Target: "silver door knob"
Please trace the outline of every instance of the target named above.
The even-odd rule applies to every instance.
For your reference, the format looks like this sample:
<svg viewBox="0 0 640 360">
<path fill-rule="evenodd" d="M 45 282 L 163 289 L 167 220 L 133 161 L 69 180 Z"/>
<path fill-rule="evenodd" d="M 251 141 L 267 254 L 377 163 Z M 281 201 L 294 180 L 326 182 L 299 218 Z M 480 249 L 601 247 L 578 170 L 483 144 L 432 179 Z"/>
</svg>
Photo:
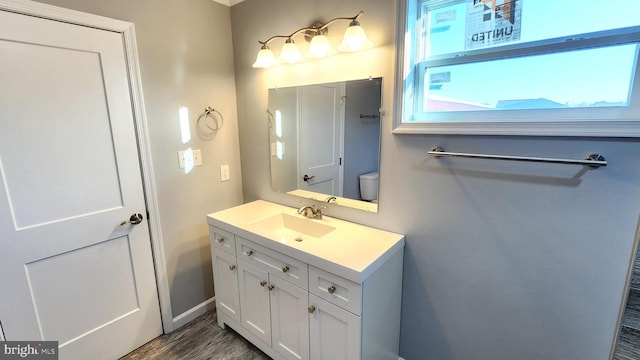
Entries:
<svg viewBox="0 0 640 360">
<path fill-rule="evenodd" d="M 139 224 L 143 221 L 143 217 L 142 214 L 138 213 L 131 215 L 128 221 L 122 221 L 124 222 L 120 223 L 120 226 L 129 225 L 135 225 Z"/>
</svg>

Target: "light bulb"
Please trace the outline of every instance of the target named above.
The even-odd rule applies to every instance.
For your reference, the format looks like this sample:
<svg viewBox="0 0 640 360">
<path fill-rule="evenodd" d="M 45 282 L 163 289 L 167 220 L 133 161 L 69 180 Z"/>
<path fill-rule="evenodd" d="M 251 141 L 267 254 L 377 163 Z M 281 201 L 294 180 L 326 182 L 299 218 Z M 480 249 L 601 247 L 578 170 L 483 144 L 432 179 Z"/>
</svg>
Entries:
<svg viewBox="0 0 640 360">
<path fill-rule="evenodd" d="M 304 59 L 297 46 L 293 41 L 294 40 L 288 38 L 282 48 L 279 59 L 284 62 L 291 64 L 297 63 L 303 61 Z"/>
<path fill-rule="evenodd" d="M 252 66 L 255 68 L 269 68 L 277 63 L 275 56 L 271 50 L 265 45 L 263 45 L 258 54 L 255 62 Z"/>
<path fill-rule="evenodd" d="M 345 32 L 344 37 L 342 42 L 338 48 L 339 51 L 344 52 L 353 52 L 367 49 L 371 48 L 373 44 L 367 37 L 364 30 L 359 23 L 360 22 L 353 20 L 350 25 Z"/>
<path fill-rule="evenodd" d="M 316 58 L 320 58 L 332 55 L 336 53 L 336 50 L 332 48 L 327 37 L 321 34 L 317 34 L 312 38 L 309 49 L 307 53 L 307 57 Z"/>
</svg>

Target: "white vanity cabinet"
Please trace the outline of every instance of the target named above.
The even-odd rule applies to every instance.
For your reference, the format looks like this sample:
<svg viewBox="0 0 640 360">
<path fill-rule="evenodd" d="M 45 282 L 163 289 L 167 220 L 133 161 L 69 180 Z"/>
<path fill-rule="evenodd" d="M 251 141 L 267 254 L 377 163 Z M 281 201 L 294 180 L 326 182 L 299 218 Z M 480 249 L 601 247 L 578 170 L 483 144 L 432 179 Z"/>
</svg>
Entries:
<svg viewBox="0 0 640 360">
<path fill-rule="evenodd" d="M 212 254 L 212 263 L 215 288 L 218 292 L 216 294 L 216 306 L 218 313 L 223 313 L 236 322 L 241 322 L 240 310 L 237 260 L 235 254 L 235 239 L 234 235 L 220 229 L 215 229 L 211 228 L 210 234 Z"/>
<path fill-rule="evenodd" d="M 242 326 L 248 330 L 281 355 L 284 359 L 299 360 L 309 359 L 307 268 L 306 264 L 245 239 L 237 237 L 236 246 L 238 254 L 240 298 Z"/>
<path fill-rule="evenodd" d="M 328 218 L 321 221 L 335 228 L 331 235 L 318 238 L 306 237 L 300 242 L 283 238 L 271 238 L 252 225 L 277 211 L 296 211 L 283 206 L 260 201 L 208 215 L 210 230 L 218 324 L 222 327 L 229 326 L 275 360 L 398 360 L 404 236 Z M 338 231 L 347 226 L 351 232 Z"/>
<path fill-rule="evenodd" d="M 337 306 L 325 301 L 318 297 L 311 294 L 309 295 L 310 331 L 310 349 L 311 359 L 334 360 L 359 359 L 364 358 L 360 356 L 361 318 Z"/>
</svg>

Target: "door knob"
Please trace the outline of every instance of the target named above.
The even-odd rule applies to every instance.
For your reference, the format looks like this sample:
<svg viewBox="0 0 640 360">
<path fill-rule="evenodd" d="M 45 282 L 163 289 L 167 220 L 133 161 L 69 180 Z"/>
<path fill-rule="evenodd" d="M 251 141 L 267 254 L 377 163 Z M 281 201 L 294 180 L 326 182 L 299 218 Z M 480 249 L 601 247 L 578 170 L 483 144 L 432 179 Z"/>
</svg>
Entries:
<svg viewBox="0 0 640 360">
<path fill-rule="evenodd" d="M 310 180 L 315 178 L 315 176 L 308 176 L 306 173 L 303 177 L 303 179 L 306 183 L 309 179 Z"/>
<path fill-rule="evenodd" d="M 136 225 L 141 223 L 143 219 L 143 218 L 142 214 L 138 213 L 131 215 L 128 221 L 123 221 L 120 225 L 120 226 L 129 225 Z"/>
</svg>

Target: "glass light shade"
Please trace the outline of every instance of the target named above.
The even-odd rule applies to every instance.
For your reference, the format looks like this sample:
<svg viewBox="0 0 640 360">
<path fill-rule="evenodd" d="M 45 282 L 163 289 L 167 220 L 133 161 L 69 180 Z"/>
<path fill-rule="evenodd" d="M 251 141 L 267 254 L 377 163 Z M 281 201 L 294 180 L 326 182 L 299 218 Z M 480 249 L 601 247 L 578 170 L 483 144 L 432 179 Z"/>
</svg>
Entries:
<svg viewBox="0 0 640 360">
<path fill-rule="evenodd" d="M 367 49 L 371 48 L 373 44 L 367 37 L 364 30 L 357 21 L 353 21 L 350 25 L 345 32 L 343 40 L 341 44 L 339 45 L 338 50 L 342 52 L 353 52 Z"/>
<path fill-rule="evenodd" d="M 282 48 L 279 59 L 284 62 L 291 64 L 297 63 L 303 61 L 304 59 L 297 46 L 291 39 L 287 39 L 285 43 Z"/>
<path fill-rule="evenodd" d="M 254 68 L 269 68 L 277 63 L 275 56 L 271 50 L 267 47 L 263 47 L 259 52 L 253 65 Z"/>
<path fill-rule="evenodd" d="M 309 49 L 307 53 L 307 57 L 316 58 L 320 58 L 332 55 L 336 53 L 336 51 L 330 44 L 328 39 L 325 35 L 317 34 L 312 38 Z"/>
</svg>

